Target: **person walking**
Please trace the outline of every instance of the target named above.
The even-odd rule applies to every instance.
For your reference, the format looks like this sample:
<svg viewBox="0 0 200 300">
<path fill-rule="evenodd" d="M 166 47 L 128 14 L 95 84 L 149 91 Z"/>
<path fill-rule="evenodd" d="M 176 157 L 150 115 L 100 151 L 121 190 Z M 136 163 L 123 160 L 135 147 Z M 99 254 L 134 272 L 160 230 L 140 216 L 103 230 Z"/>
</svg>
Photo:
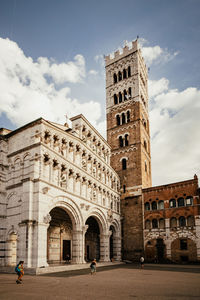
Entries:
<svg viewBox="0 0 200 300">
<path fill-rule="evenodd" d="M 142 255 L 140 258 L 140 263 L 141 269 L 144 269 L 144 257 Z"/>
<path fill-rule="evenodd" d="M 92 263 L 90 264 L 91 274 L 91 275 L 95 274 L 96 276 L 96 265 L 97 267 L 96 259 L 93 259 Z"/>
<path fill-rule="evenodd" d="M 24 261 L 20 261 L 17 265 L 15 269 L 16 272 L 18 276 L 18 279 L 16 281 L 17 284 L 21 284 L 22 278 L 24 274 L 24 266 L 23 268 Z"/>
</svg>

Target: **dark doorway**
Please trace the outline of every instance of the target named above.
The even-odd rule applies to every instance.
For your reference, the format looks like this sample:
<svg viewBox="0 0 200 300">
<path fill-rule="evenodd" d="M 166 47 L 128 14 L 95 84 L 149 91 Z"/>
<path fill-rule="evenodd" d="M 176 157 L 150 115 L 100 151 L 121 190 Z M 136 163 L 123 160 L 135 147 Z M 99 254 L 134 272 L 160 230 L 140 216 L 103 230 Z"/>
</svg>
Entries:
<svg viewBox="0 0 200 300">
<path fill-rule="evenodd" d="M 71 240 L 63 240 L 63 260 L 69 261 L 70 259 L 71 261 Z"/>
<path fill-rule="evenodd" d="M 113 243 L 113 228 L 111 225 L 110 230 L 111 232 L 112 230 L 112 234 L 110 236 L 110 260 L 112 261 L 114 258 Z"/>
<path fill-rule="evenodd" d="M 98 223 L 94 217 L 89 217 L 86 222 L 86 225 L 88 225 L 88 227 L 87 231 L 85 235 L 85 245 L 86 257 L 88 261 L 92 261 L 95 257 L 97 261 L 98 260 L 100 259 L 100 236 L 99 238 L 100 232 Z"/>
<path fill-rule="evenodd" d="M 165 246 L 163 242 L 163 239 L 157 239 L 156 247 L 157 249 L 157 256 L 158 262 L 163 262 L 164 260 L 164 254 Z"/>
</svg>

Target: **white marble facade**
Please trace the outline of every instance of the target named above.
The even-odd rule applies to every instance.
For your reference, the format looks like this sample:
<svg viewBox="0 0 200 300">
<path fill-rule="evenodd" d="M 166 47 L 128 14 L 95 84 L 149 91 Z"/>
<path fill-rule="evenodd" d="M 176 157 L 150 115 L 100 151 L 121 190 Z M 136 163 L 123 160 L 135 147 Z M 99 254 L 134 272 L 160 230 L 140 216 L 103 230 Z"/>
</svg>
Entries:
<svg viewBox="0 0 200 300">
<path fill-rule="evenodd" d="M 63 239 L 67 240 L 70 248 L 70 258 L 73 263 L 84 263 L 86 259 L 97 254 L 100 261 L 120 260 L 121 256 L 120 196 L 119 191 L 120 187 L 119 178 L 115 171 L 110 167 L 110 146 L 83 116 L 79 115 L 71 119 L 72 123 L 72 128 L 47 121 L 41 118 L 30 123 L 14 131 L 1 130 L 0 141 L 0 239 L 0 265 L 5 266 L 13 265 L 19 260 L 25 260 L 25 267 L 34 268 L 48 266 L 50 261 L 64 261 L 63 253 L 64 249 Z M 94 236 L 95 243 L 91 240 Z"/>
</svg>

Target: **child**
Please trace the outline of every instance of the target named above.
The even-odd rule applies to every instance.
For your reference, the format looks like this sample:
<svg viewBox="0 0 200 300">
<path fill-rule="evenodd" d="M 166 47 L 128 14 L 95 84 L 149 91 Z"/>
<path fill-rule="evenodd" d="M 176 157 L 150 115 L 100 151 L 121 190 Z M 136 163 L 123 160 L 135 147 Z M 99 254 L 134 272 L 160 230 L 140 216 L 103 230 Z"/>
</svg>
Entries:
<svg viewBox="0 0 200 300">
<path fill-rule="evenodd" d="M 18 276 L 18 279 L 16 281 L 17 284 L 21 284 L 22 278 L 24 274 L 24 269 L 23 265 L 24 261 L 20 261 L 18 265 L 16 266 L 15 270 Z"/>
<path fill-rule="evenodd" d="M 93 259 L 93 260 L 90 266 L 91 271 L 91 275 L 95 274 L 96 276 L 96 259 Z"/>
</svg>

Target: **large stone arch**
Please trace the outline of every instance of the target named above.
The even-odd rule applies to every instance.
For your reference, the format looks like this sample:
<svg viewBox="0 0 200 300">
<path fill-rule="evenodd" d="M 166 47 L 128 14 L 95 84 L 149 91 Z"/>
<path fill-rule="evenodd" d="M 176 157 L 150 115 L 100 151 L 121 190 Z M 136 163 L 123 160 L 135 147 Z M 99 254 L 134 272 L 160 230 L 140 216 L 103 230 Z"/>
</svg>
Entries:
<svg viewBox="0 0 200 300">
<path fill-rule="evenodd" d="M 97 220 L 100 230 L 100 234 L 103 234 L 107 232 L 108 233 L 109 228 L 108 223 L 106 219 L 106 217 L 104 213 L 99 209 L 97 208 L 93 208 L 92 210 L 88 212 L 89 213 L 85 216 L 84 221 L 84 225 L 89 217 L 93 217 Z"/>
<path fill-rule="evenodd" d="M 49 221 L 49 226 L 47 230 L 47 254 L 48 262 L 54 262 L 61 263 L 65 261 L 65 260 L 69 261 L 70 260 L 75 263 L 83 263 L 83 241 L 82 243 L 83 235 L 83 220 L 82 215 L 78 206 L 72 199 L 66 198 L 62 196 L 59 196 L 54 199 L 48 207 L 48 213 L 46 217 Z M 51 241 L 53 236 L 58 241 L 57 245 Z M 57 251 L 57 255 L 51 255 L 52 251 L 56 252 Z M 51 248 L 57 247 L 57 250 Z"/>
<path fill-rule="evenodd" d="M 9 266 L 14 266 L 17 264 L 18 254 L 18 242 L 19 236 L 18 231 L 13 225 L 7 230 L 6 239 L 6 254 L 7 252 L 6 259 L 6 265 Z"/>
<path fill-rule="evenodd" d="M 197 246 L 195 240 L 196 239 L 193 239 L 187 235 L 178 235 L 171 243 L 171 257 L 172 261 L 177 262 L 193 262 L 197 261 Z"/>
</svg>

